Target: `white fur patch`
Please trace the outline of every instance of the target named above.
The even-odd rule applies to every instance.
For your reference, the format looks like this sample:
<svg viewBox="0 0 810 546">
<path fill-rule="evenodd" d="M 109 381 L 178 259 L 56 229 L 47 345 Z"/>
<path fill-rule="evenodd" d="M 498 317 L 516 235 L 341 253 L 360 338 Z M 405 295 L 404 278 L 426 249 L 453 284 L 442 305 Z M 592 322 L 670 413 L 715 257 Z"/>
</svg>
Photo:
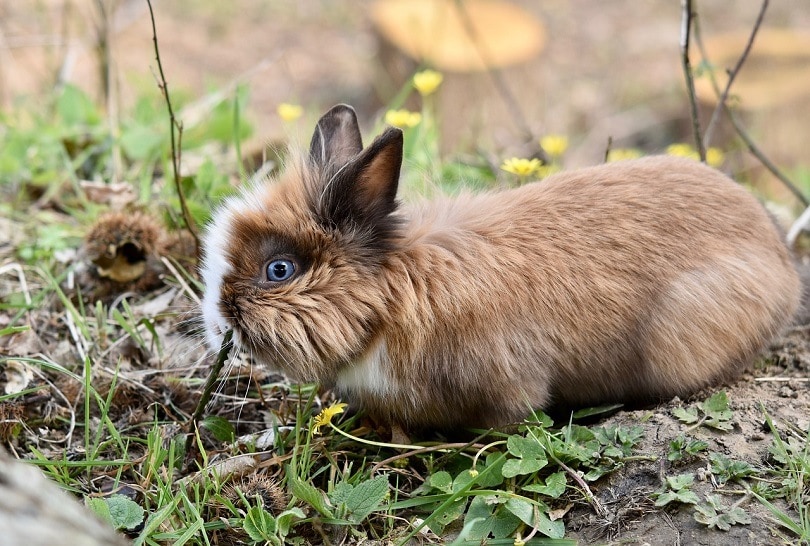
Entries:
<svg viewBox="0 0 810 546">
<path fill-rule="evenodd" d="M 228 198 L 215 213 L 204 234 L 202 243 L 204 255 L 200 271 L 205 288 L 202 303 L 202 310 L 206 333 L 207 343 L 212 350 L 217 351 L 221 346 L 225 331 L 230 328 L 228 318 L 223 316 L 219 306 L 222 283 L 224 276 L 230 273 L 232 268 L 227 257 L 231 248 L 232 228 L 234 218 L 253 211 L 261 211 L 262 202 L 261 195 L 266 192 L 265 185 L 254 182 L 239 195 Z"/>
<path fill-rule="evenodd" d="M 337 378 L 336 384 L 339 390 L 349 392 L 367 391 L 377 396 L 384 396 L 392 391 L 395 387 L 393 379 L 386 368 L 388 357 L 385 341 L 381 341 L 373 347 L 358 361 L 353 365 L 341 371 Z"/>
<path fill-rule="evenodd" d="M 213 350 L 218 350 L 221 345 L 224 332 L 229 328 L 226 319 L 222 316 L 219 307 L 222 278 L 230 272 L 231 267 L 226 258 L 227 244 L 229 237 L 229 221 L 231 217 L 229 209 L 223 208 L 216 213 L 213 221 L 207 228 L 203 240 L 204 256 L 200 273 L 205 286 L 202 302 L 202 310 L 208 345 Z"/>
</svg>

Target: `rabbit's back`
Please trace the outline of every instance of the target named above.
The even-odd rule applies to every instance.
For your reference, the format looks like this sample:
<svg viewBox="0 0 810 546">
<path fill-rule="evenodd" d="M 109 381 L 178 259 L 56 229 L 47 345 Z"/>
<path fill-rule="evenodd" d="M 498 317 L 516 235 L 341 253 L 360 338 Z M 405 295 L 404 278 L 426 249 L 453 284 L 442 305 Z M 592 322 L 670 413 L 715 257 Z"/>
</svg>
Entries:
<svg viewBox="0 0 810 546">
<path fill-rule="evenodd" d="M 738 371 L 790 320 L 798 305 L 800 286 L 790 255 L 766 210 L 743 188 L 715 170 L 690 160 L 656 157 L 559 174 L 514 190 L 448 198 L 408 209 L 401 251 L 388 265 L 384 274 L 399 303 L 385 329 L 385 361 L 399 385 L 426 384 L 436 392 L 415 403 L 408 393 L 400 401 L 425 420 L 455 418 L 442 413 L 455 406 L 470 420 L 488 424 L 519 418 L 528 408 L 560 403 L 576 405 L 636 399 L 660 399 L 694 391 Z M 494 404 L 491 397 L 507 398 Z"/>
</svg>

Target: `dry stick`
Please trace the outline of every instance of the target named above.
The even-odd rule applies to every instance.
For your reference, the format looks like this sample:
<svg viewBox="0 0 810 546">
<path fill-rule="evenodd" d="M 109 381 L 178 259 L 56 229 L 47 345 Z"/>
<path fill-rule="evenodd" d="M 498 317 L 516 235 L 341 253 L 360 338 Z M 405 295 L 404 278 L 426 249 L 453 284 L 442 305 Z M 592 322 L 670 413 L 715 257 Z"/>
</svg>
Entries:
<svg viewBox="0 0 810 546">
<path fill-rule="evenodd" d="M 692 23 L 694 15 L 692 9 L 692 0 L 682 0 L 682 21 L 680 43 L 682 64 L 685 78 L 690 105 L 690 111 L 695 143 L 698 151 L 701 162 L 706 162 L 706 154 L 701 133 L 694 82 L 689 54 L 689 48 Z"/>
<path fill-rule="evenodd" d="M 233 345 L 232 342 L 233 330 L 229 330 L 225 333 L 221 347 L 214 365 L 211 370 L 206 381 L 203 392 L 193 415 L 190 421 L 191 425 L 185 447 L 186 455 L 190 452 L 198 422 L 201 418 L 210 399 L 220 373 L 231 349 Z"/>
<path fill-rule="evenodd" d="M 810 202 L 789 178 L 785 175 L 779 169 L 759 148 L 749 135 L 736 114 L 728 105 L 726 101 L 721 101 L 719 104 L 723 111 L 728 117 L 734 128 L 736 133 L 745 144 L 751 154 L 755 156 L 765 168 L 769 170 L 777 179 L 781 181 L 790 192 L 806 207 L 810 207 Z M 704 60 L 708 62 L 708 56 L 701 38 L 700 27 L 696 20 L 695 25 L 695 39 L 702 56 Z M 709 80 L 716 94 L 720 96 L 721 92 L 716 79 L 712 71 L 709 71 Z M 753 33 L 757 33 L 758 27 L 754 27 Z M 753 43 L 753 37 L 749 40 Z"/>
<path fill-rule="evenodd" d="M 755 38 L 764 19 L 765 13 L 769 4 L 769 0 L 763 0 L 761 7 L 754 25 L 743 52 L 733 69 L 727 70 L 728 76 L 728 80 L 724 89 L 713 112 L 703 138 L 703 143 L 705 148 L 709 147 L 714 130 L 720 114 L 728 98 L 732 84 L 747 58 L 752 48 Z M 702 45 L 699 44 L 699 49 L 703 50 Z"/>
<path fill-rule="evenodd" d="M 160 56 L 154 15 L 151 0 L 147 0 L 152 28 L 155 53 L 160 79 L 158 83 L 160 89 L 166 100 L 170 121 L 170 129 L 173 175 L 175 185 L 179 200 L 184 221 L 195 242 L 195 252 L 198 258 L 200 254 L 200 243 L 195 224 L 188 209 L 181 183 L 180 174 L 181 149 L 183 128 L 182 124 L 176 119 L 170 98 L 169 88 L 165 77 Z M 174 136 L 177 129 L 178 137 Z"/>
<path fill-rule="evenodd" d="M 466 33 L 473 43 L 485 66 L 486 72 L 491 78 L 496 89 L 505 103 L 513 121 L 522 133 L 526 143 L 534 140 L 533 132 L 526 122 L 526 118 L 516 98 L 499 69 L 495 68 L 475 26 L 462 0 L 456 0 L 455 5 Z M 549 160 L 543 148 L 538 148 L 536 155 L 544 163 L 548 164 Z"/>
</svg>

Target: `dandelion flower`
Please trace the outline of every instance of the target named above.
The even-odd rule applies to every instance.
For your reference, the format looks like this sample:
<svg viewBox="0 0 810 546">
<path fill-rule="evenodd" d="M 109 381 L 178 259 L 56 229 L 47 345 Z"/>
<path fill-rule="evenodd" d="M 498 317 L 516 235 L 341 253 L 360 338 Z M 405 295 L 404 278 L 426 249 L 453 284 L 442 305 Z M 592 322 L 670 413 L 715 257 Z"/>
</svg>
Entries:
<svg viewBox="0 0 810 546">
<path fill-rule="evenodd" d="M 320 433 L 320 427 L 330 425 L 333 418 L 337 415 L 343 413 L 347 404 L 343 403 L 335 403 L 321 411 L 314 419 L 312 427 L 312 432 L 315 436 Z"/>
<path fill-rule="evenodd" d="M 708 165 L 717 168 L 721 166 L 724 162 L 725 158 L 723 151 L 718 148 L 711 147 L 706 150 L 706 161 Z"/>
<path fill-rule="evenodd" d="M 699 160 L 699 155 L 695 149 L 691 145 L 683 143 L 677 143 L 669 145 L 666 151 L 667 155 L 680 157 L 684 157 L 696 160 Z"/>
<path fill-rule="evenodd" d="M 294 121 L 300 117 L 303 113 L 303 108 L 299 105 L 288 103 L 280 103 L 277 108 L 277 112 L 281 119 L 286 122 L 290 122 Z"/>
<path fill-rule="evenodd" d="M 540 145 L 552 158 L 560 157 L 567 150 L 568 144 L 568 138 L 563 135 L 548 135 L 540 138 Z"/>
<path fill-rule="evenodd" d="M 560 171 L 559 165 L 553 164 L 540 165 L 536 170 L 537 177 L 541 179 Z"/>
<path fill-rule="evenodd" d="M 413 128 L 421 122 L 421 114 L 417 112 L 413 112 L 402 109 L 400 110 L 388 110 L 385 115 L 385 122 L 390 125 L 401 128 Z"/>
<path fill-rule="evenodd" d="M 519 158 L 513 157 L 515 158 L 505 159 L 500 168 L 505 171 L 516 175 L 520 177 L 526 177 L 535 174 L 540 168 L 542 166 L 540 160 L 535 158 L 533 159 Z"/>
<path fill-rule="evenodd" d="M 607 162 L 613 162 L 626 160 L 639 158 L 643 155 L 640 150 L 633 148 L 617 148 L 609 150 L 607 157 Z"/>
<path fill-rule="evenodd" d="M 443 76 L 441 73 L 434 70 L 427 69 L 416 73 L 413 77 L 413 86 L 423 97 L 430 95 L 435 92 L 443 80 Z"/>
</svg>

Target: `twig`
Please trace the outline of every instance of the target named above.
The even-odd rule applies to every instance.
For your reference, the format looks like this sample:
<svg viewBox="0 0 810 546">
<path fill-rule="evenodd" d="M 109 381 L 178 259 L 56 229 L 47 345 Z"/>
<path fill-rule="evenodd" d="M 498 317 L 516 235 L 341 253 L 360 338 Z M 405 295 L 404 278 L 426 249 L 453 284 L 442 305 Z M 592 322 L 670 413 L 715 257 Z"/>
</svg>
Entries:
<svg viewBox="0 0 810 546">
<path fill-rule="evenodd" d="M 743 52 L 732 70 L 727 70 L 728 76 L 728 80 L 724 89 L 713 112 L 703 138 L 703 143 L 705 148 L 709 147 L 713 133 L 721 111 L 728 98 L 732 84 L 747 58 L 752 48 L 755 38 L 764 19 L 765 13 L 769 4 L 769 0 L 763 0 L 761 7 Z"/>
<path fill-rule="evenodd" d="M 682 21 L 680 43 L 682 64 L 685 78 L 690 105 L 690 110 L 693 132 L 695 143 L 701 162 L 706 162 L 706 154 L 701 133 L 694 82 L 689 53 L 690 38 L 693 18 L 692 4 L 692 0 L 682 0 Z"/>
<path fill-rule="evenodd" d="M 810 202 L 791 180 L 785 175 L 779 169 L 759 148 L 748 134 L 739 118 L 736 114 L 728 105 L 726 101 L 721 101 L 719 105 L 728 117 L 734 128 L 736 133 L 745 144 L 751 154 L 755 156 L 765 168 L 769 171 L 806 207 L 810 206 Z M 700 27 L 696 20 L 695 25 L 695 39 L 704 61 L 708 62 L 708 56 L 701 38 Z M 709 80 L 716 94 L 721 97 L 721 92 L 718 84 L 713 72 L 709 70 Z"/>
<path fill-rule="evenodd" d="M 604 154 L 603 163 L 607 163 L 609 159 L 611 150 L 612 149 L 613 139 L 612 135 L 608 137 L 607 142 Z"/>
<path fill-rule="evenodd" d="M 233 330 L 229 330 L 225 333 L 221 347 L 214 365 L 211 370 L 205 384 L 203 392 L 190 421 L 190 433 L 186 442 L 186 454 L 188 454 L 194 439 L 196 426 L 203 414 L 216 384 L 221 370 L 233 345 L 232 342 Z"/>
<path fill-rule="evenodd" d="M 195 252 L 198 258 L 200 254 L 200 242 L 196 227 L 187 205 L 181 183 L 180 172 L 183 126 L 176 118 L 172 106 L 168 85 L 164 73 L 160 56 L 154 15 L 151 0 L 147 0 L 152 28 L 155 53 L 160 80 L 158 84 L 166 100 L 170 121 L 170 135 L 174 184 L 177 192 L 184 221 L 195 242 Z"/>
<path fill-rule="evenodd" d="M 534 141 L 534 134 L 525 120 L 527 119 L 518 102 L 502 74 L 492 63 L 489 53 L 484 46 L 468 12 L 463 0 L 456 0 L 454 3 L 458 12 L 466 33 L 475 46 L 485 66 L 487 74 L 491 77 L 493 84 L 503 100 L 514 122 L 522 133 L 526 142 Z M 544 163 L 548 164 L 549 160 L 544 150 L 538 146 L 535 156 Z"/>
</svg>

